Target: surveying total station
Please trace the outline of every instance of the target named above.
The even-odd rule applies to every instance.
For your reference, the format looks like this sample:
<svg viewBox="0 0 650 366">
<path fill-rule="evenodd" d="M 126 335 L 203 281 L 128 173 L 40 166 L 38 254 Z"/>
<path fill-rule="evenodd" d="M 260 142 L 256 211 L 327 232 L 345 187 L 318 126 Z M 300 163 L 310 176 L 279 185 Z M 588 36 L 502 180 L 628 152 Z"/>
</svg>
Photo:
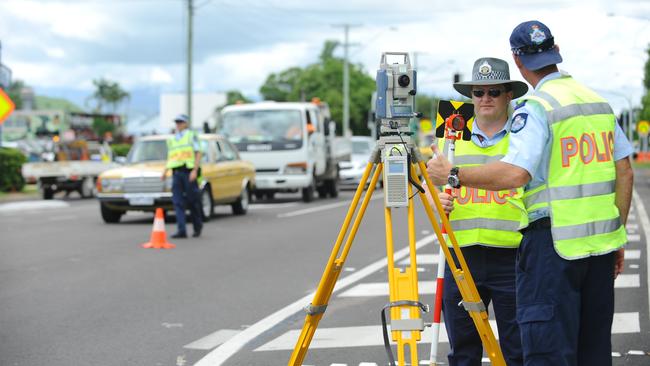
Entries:
<svg viewBox="0 0 650 366">
<path fill-rule="evenodd" d="M 413 198 L 419 196 L 463 299 L 462 304 L 473 320 L 488 356 L 493 365 L 506 366 L 505 361 L 488 321 L 488 316 L 485 306 L 481 300 L 447 217 L 443 214 L 437 218 L 426 196 L 419 175 L 423 177 L 428 187 L 434 187 L 426 173 L 426 166 L 412 139 L 408 124 L 410 118 L 419 117 L 414 110 L 414 100 L 416 93 L 416 72 L 411 66 L 408 53 L 398 52 L 384 52 L 382 56 L 376 79 L 377 89 L 376 113 L 380 136 L 355 193 L 325 268 L 312 302 L 305 308 L 307 315 L 299 338 L 288 362 L 289 366 L 301 366 L 318 325 L 323 316 L 354 239 L 380 176 L 384 172 L 384 196 L 385 232 L 389 289 L 389 301 L 380 311 L 383 330 L 383 337 L 389 365 L 419 365 L 417 344 L 426 325 L 421 313 L 429 311 L 428 306 L 419 301 L 416 255 L 415 220 Z M 409 262 L 404 269 L 395 266 L 394 255 L 392 209 L 407 208 Z M 457 257 L 454 261 L 438 220 L 442 220 L 442 225 Z M 432 195 L 438 213 L 445 212 L 436 193 Z M 393 355 L 391 339 L 397 346 L 397 364 Z M 387 63 L 387 57 L 397 58 L 403 62 Z M 370 184 L 364 189 L 371 174 Z"/>
</svg>

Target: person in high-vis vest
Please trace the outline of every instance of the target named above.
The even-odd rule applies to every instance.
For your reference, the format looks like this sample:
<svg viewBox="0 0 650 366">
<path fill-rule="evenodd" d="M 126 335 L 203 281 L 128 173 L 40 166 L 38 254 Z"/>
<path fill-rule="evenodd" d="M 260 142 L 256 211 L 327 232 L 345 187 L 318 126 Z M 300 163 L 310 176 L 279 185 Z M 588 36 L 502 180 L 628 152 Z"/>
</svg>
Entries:
<svg viewBox="0 0 650 366">
<path fill-rule="evenodd" d="M 625 227 L 632 197 L 633 173 L 629 159 L 633 150 L 618 124 L 610 106 L 602 97 L 557 68 L 562 59 L 550 29 L 540 21 L 527 21 L 516 26 L 509 39 L 514 60 L 524 79 L 534 87 L 534 93 L 520 101 L 513 114 L 508 152 L 502 160 L 479 167 L 460 168 L 453 179 L 468 187 L 499 190 L 525 186 L 523 199 L 529 222 L 518 250 L 517 271 L 517 320 L 520 326 L 525 365 L 579 366 L 611 366 L 611 331 L 614 309 L 614 278 L 623 271 L 624 247 L 627 241 Z M 428 173 L 436 185 L 449 180 L 450 163 L 437 153 L 428 163 Z"/>
<path fill-rule="evenodd" d="M 188 115 L 181 114 L 175 118 L 176 134 L 167 140 L 167 161 L 165 170 L 162 176 L 164 180 L 168 171 L 172 169 L 172 200 L 176 216 L 177 226 L 177 232 L 173 234 L 171 238 L 187 238 L 185 206 L 189 206 L 193 223 L 193 237 L 199 237 L 202 230 L 202 213 L 198 183 L 201 155 L 200 145 L 197 134 L 188 128 Z"/>
<path fill-rule="evenodd" d="M 523 190 L 511 189 L 496 191 L 455 186 L 453 197 L 445 193 L 438 193 L 449 215 L 450 222 L 483 302 L 487 306 L 492 302 L 498 329 L 499 340 L 507 365 L 514 366 L 523 364 L 520 333 L 516 320 L 515 269 L 516 252 L 521 240 L 520 226 L 525 216 L 521 199 Z M 501 59 L 485 57 L 474 61 L 471 81 L 457 82 L 453 86 L 460 94 L 471 99 L 474 106 L 475 116 L 470 141 L 456 140 L 454 157 L 458 167 L 478 166 L 503 158 L 507 152 L 510 126 L 509 119 L 511 101 L 526 94 L 528 87 L 523 81 L 510 80 L 508 63 Z M 481 339 L 470 316 L 459 303 L 463 300 L 450 269 L 446 265 L 443 295 L 443 314 L 450 345 L 448 360 L 450 366 L 478 366 L 482 364 L 483 349 Z M 447 151 L 448 143 L 446 139 L 438 139 L 439 151 Z"/>
</svg>

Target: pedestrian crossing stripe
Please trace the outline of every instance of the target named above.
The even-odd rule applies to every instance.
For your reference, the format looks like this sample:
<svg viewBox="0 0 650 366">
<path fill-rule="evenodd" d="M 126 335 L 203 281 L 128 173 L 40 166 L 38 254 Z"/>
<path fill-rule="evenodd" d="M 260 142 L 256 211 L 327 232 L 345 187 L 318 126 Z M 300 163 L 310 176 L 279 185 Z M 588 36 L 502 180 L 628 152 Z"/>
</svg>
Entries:
<svg viewBox="0 0 650 366">
<path fill-rule="evenodd" d="M 379 346 L 383 346 L 382 329 L 381 325 L 370 325 L 368 326 L 325 328 L 318 328 L 315 333 L 310 345 L 310 349 L 322 349 Z M 629 313 L 615 313 L 612 326 L 612 334 L 619 334 L 640 333 L 639 312 L 631 312 Z M 288 331 L 276 338 L 254 350 L 255 352 L 264 351 L 278 351 L 293 350 L 301 331 L 298 329 Z M 422 333 L 422 339 L 421 343 L 431 343 L 432 334 L 430 328 L 426 328 Z M 440 333 L 439 342 L 448 343 L 447 333 L 443 322 L 440 328 Z M 498 329 L 494 320 L 489 320 L 491 327 L 495 333 L 495 336 L 498 340 Z"/>
<path fill-rule="evenodd" d="M 357 285 L 339 294 L 338 297 L 348 298 L 351 297 L 360 297 L 389 296 L 389 284 L 386 282 L 371 282 Z M 639 274 L 620 274 L 616 279 L 614 283 L 614 288 L 636 288 L 640 287 L 640 278 Z M 435 294 L 436 281 L 418 281 L 418 290 L 420 295 L 426 295 Z"/>
</svg>

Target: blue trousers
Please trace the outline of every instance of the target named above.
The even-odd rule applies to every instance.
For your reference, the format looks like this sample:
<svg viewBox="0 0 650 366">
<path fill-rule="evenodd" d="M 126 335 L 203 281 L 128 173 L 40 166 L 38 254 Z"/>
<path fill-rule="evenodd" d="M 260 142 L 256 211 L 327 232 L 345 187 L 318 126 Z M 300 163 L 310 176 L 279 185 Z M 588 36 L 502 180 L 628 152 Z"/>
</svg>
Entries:
<svg viewBox="0 0 650 366">
<path fill-rule="evenodd" d="M 518 252 L 517 271 L 517 318 L 521 331 L 525 366 L 611 366 L 611 330 L 614 308 L 614 253 L 574 260 L 564 260 L 554 250 L 550 229 L 533 229 L 525 232 Z"/>
<path fill-rule="evenodd" d="M 500 345 L 508 366 L 518 366 L 523 364 L 520 334 L 516 319 L 515 270 L 517 249 L 487 247 L 475 245 L 461 248 L 481 298 L 486 307 L 492 302 L 497 323 Z M 451 349 L 448 355 L 449 366 L 480 366 L 483 353 L 482 342 L 473 322 L 467 311 L 462 306 L 458 306 L 462 298 L 448 265 L 445 272 L 443 299 L 443 314 Z"/>
<path fill-rule="evenodd" d="M 194 232 L 200 231 L 202 227 L 202 214 L 200 196 L 200 192 L 197 181 L 190 182 L 189 177 L 191 171 L 184 169 L 180 169 L 173 172 L 172 181 L 172 200 L 174 207 L 177 223 L 178 233 L 186 234 L 186 218 L 185 209 L 189 206 L 193 223 Z"/>
</svg>

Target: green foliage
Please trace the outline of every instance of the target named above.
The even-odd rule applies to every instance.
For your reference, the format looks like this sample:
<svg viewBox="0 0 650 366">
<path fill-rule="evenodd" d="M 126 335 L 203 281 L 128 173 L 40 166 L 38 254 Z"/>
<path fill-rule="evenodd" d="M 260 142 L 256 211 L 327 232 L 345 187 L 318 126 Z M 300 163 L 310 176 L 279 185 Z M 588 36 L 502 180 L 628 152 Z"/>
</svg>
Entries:
<svg viewBox="0 0 650 366">
<path fill-rule="evenodd" d="M 114 144 L 110 145 L 111 148 L 114 156 L 119 156 L 126 157 L 131 147 L 131 144 L 128 144 L 125 143 L 121 144 Z"/>
<path fill-rule="evenodd" d="M 303 68 L 293 67 L 280 72 L 269 75 L 259 91 L 266 100 L 283 101 L 308 101 L 316 97 L 329 104 L 333 120 L 337 122 L 337 131 L 342 131 L 343 99 L 342 93 L 343 85 L 343 60 L 332 55 L 339 44 L 335 41 L 326 41 L 319 57 L 319 61 Z M 367 126 L 367 119 L 372 93 L 375 89 L 375 81 L 363 69 L 361 65 L 349 64 L 350 116 L 350 127 L 354 134 L 365 135 L 369 133 Z"/>
<path fill-rule="evenodd" d="M 108 131 L 112 134 L 115 130 L 115 125 L 113 124 L 105 118 L 103 117 L 98 116 L 93 119 L 92 127 L 97 136 L 104 136 Z"/>
<path fill-rule="evenodd" d="M 227 91 L 227 100 L 226 105 L 230 105 L 235 104 L 239 102 L 248 103 L 251 101 L 243 95 L 240 91 L 236 90 L 229 90 L 231 91 Z"/>
<path fill-rule="evenodd" d="M 22 177 L 21 170 L 22 164 L 26 162 L 26 157 L 18 150 L 16 149 L 0 147 L 0 191 L 6 192 L 9 191 L 21 191 L 25 184 L 24 178 Z"/>
<path fill-rule="evenodd" d="M 100 79 L 93 80 L 96 90 L 90 98 L 95 101 L 95 113 L 102 113 L 106 106 L 111 106 L 111 113 L 115 113 L 119 105 L 124 101 L 130 97 L 130 94 L 122 89 L 119 83 L 110 81 L 101 77 Z"/>
<path fill-rule="evenodd" d="M 35 98 L 35 102 L 37 109 L 56 110 L 62 110 L 68 112 L 84 112 L 81 108 L 75 104 L 65 99 L 61 98 L 55 98 L 37 95 Z"/>
</svg>

